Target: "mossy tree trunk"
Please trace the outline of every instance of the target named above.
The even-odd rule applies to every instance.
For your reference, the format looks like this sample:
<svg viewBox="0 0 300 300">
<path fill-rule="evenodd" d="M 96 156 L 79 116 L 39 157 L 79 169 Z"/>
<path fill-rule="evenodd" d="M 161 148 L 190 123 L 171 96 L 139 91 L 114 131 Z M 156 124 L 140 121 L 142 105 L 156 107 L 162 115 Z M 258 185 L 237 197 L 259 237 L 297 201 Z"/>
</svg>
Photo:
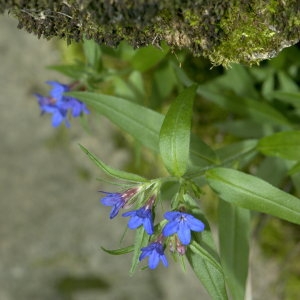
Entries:
<svg viewBox="0 0 300 300">
<path fill-rule="evenodd" d="M 220 64 L 227 65 L 233 62 L 251 64 L 274 56 L 282 49 L 295 43 L 300 40 L 300 0 L 240 0 L 131 0 L 67 0 L 63 1 L 49 0 L 26 0 L 4 1 L 0 0 L 0 11 L 9 10 L 11 14 L 19 20 L 19 27 L 43 37 L 49 38 L 54 37 L 64 38 L 68 41 L 80 41 L 84 37 L 92 39 L 101 44 L 116 46 L 124 39 L 135 47 L 152 44 L 158 46 L 163 40 L 173 48 L 186 48 L 194 54 L 209 57 L 213 64 Z"/>
</svg>

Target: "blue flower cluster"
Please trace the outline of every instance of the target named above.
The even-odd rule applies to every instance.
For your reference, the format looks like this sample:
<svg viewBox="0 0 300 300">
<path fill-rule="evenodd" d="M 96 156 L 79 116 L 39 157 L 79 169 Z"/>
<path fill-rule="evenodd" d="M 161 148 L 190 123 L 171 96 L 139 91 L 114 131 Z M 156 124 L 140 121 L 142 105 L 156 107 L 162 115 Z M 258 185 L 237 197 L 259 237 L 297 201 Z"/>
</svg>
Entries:
<svg viewBox="0 0 300 300">
<path fill-rule="evenodd" d="M 84 103 L 75 98 L 63 95 L 65 94 L 63 93 L 71 91 L 70 86 L 62 84 L 58 82 L 54 81 L 47 81 L 46 83 L 53 87 L 49 93 L 49 96 L 43 96 L 39 94 L 34 94 L 37 98 L 42 114 L 47 113 L 52 114 L 52 127 L 58 127 L 61 123 L 65 123 L 66 127 L 70 127 L 70 124 L 68 118 L 69 111 L 73 117 L 78 117 L 84 113 L 88 114 L 89 112 Z"/>
<path fill-rule="evenodd" d="M 175 244 L 175 250 L 181 255 L 185 254 L 185 247 L 191 243 L 191 231 L 199 232 L 203 231 L 205 227 L 204 223 L 194 217 L 190 214 L 179 210 L 174 211 L 165 212 L 164 217 L 167 221 L 158 237 L 146 247 L 141 248 L 142 253 L 139 258 L 140 261 L 147 257 L 148 257 L 148 265 L 151 270 L 157 267 L 160 261 L 167 267 L 168 263 L 167 259 L 164 253 L 165 248 L 164 243 L 165 245 L 164 239 L 171 238 Z M 152 235 L 154 234 L 153 216 L 153 204 L 154 206 L 156 196 L 152 195 L 141 208 L 123 213 L 122 217 L 130 217 L 128 224 L 129 229 L 135 229 L 141 226 L 143 226 L 147 234 Z M 110 217 L 111 219 L 115 217 L 121 208 L 125 208 L 129 201 L 139 192 L 139 188 L 132 188 L 122 193 L 113 193 L 103 192 L 108 195 L 101 199 L 101 203 L 106 206 L 112 206 Z"/>
</svg>

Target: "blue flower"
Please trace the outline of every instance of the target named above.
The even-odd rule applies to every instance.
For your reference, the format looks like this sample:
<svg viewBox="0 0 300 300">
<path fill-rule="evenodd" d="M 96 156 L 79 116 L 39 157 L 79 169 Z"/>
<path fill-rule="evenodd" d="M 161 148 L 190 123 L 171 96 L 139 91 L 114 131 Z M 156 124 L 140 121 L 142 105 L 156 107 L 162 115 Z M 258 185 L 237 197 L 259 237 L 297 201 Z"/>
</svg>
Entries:
<svg viewBox="0 0 300 300">
<path fill-rule="evenodd" d="M 84 103 L 77 99 L 69 96 L 64 96 L 63 94 L 70 91 L 70 87 L 67 85 L 65 85 L 55 81 L 48 81 L 45 83 L 47 83 L 52 86 L 52 90 L 50 92 L 50 96 L 54 99 L 56 100 L 56 105 L 60 107 L 61 108 L 66 109 L 72 111 L 72 115 L 73 117 L 77 117 L 81 115 L 83 113 L 89 114 L 89 110 L 86 107 Z"/>
<path fill-rule="evenodd" d="M 110 213 L 110 219 L 114 218 L 118 213 L 120 209 L 124 207 L 127 202 L 133 198 L 139 191 L 141 187 L 132 187 L 121 193 L 112 193 L 108 192 L 100 191 L 101 192 L 107 195 L 107 196 L 101 199 L 101 203 L 106 206 L 112 206 L 112 209 Z"/>
<path fill-rule="evenodd" d="M 164 249 L 163 245 L 159 242 L 153 242 L 146 247 L 142 248 L 141 249 L 142 252 L 139 258 L 140 261 L 147 257 L 149 257 L 148 261 L 148 265 L 150 269 L 154 269 L 158 266 L 160 259 L 165 267 L 169 266 L 168 265 L 168 262 L 166 257 L 164 253 Z"/>
<path fill-rule="evenodd" d="M 56 100 L 50 97 L 45 97 L 38 94 L 34 95 L 38 98 L 38 101 L 41 111 L 42 114 L 47 113 L 52 114 L 52 125 L 53 127 L 57 127 L 63 122 L 65 122 L 65 124 L 68 128 L 70 126 L 69 122 L 67 118 L 67 109 L 61 107 L 56 104 Z"/>
<path fill-rule="evenodd" d="M 67 99 L 66 106 L 68 108 L 72 111 L 72 116 L 74 117 L 78 117 L 82 114 L 84 113 L 88 114 L 90 113 L 88 109 L 86 108 L 85 104 L 78 100 L 74 98 L 70 97 L 64 97 Z"/>
<path fill-rule="evenodd" d="M 47 98 L 38 94 L 34 95 L 38 98 L 38 102 L 42 113 L 48 113 L 52 114 L 52 126 L 55 127 L 59 126 L 64 120 L 66 125 L 68 128 L 70 125 L 67 116 L 69 111 L 71 112 L 73 117 L 77 117 L 84 113 L 88 114 L 89 112 L 84 103 L 75 98 L 63 95 L 64 93 L 70 91 L 70 87 L 55 81 L 47 81 L 46 83 L 53 87 L 52 88 Z"/>
<path fill-rule="evenodd" d="M 167 212 L 163 215 L 169 222 L 167 223 L 163 229 L 162 233 L 165 237 L 170 236 L 176 233 L 177 233 L 179 239 L 183 245 L 188 245 L 191 241 L 191 231 L 194 231 L 199 232 L 203 231 L 205 227 L 204 223 L 197 219 L 191 215 L 190 214 L 177 211 L 170 211 L 172 212 Z"/>
<path fill-rule="evenodd" d="M 151 236 L 154 232 L 152 216 L 152 212 L 151 209 L 150 209 L 145 206 L 141 208 L 140 209 L 127 212 L 121 215 L 124 217 L 131 217 L 131 218 L 128 223 L 128 227 L 131 229 L 135 229 L 140 226 L 143 225 L 146 232 Z"/>
<path fill-rule="evenodd" d="M 110 219 L 114 218 L 118 213 L 120 209 L 124 206 L 126 202 L 124 197 L 122 197 L 122 193 L 114 193 L 102 192 L 108 195 L 107 196 L 101 199 L 101 203 L 106 206 L 112 206 L 112 209 L 110 213 Z"/>
<path fill-rule="evenodd" d="M 47 81 L 46 83 L 53 87 L 49 93 L 52 98 L 55 99 L 57 104 L 60 105 L 63 101 L 63 94 L 66 92 L 70 91 L 69 87 L 68 86 L 55 81 Z"/>
</svg>

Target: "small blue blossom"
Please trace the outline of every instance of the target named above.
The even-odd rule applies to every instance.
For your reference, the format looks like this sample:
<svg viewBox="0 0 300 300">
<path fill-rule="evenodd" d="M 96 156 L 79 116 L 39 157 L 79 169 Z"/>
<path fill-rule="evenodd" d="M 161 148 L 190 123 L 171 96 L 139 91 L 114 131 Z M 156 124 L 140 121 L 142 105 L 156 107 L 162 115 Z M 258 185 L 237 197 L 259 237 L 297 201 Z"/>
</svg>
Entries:
<svg viewBox="0 0 300 300">
<path fill-rule="evenodd" d="M 132 187 L 121 193 L 112 193 L 108 192 L 100 191 L 101 192 L 108 195 L 101 199 L 101 203 L 106 206 L 112 206 L 112 209 L 110 213 L 110 219 L 114 218 L 118 213 L 120 209 L 124 207 L 128 202 L 131 199 L 137 194 L 140 189 L 140 187 Z"/>
<path fill-rule="evenodd" d="M 112 209 L 110 213 L 110 219 L 114 218 L 118 213 L 120 209 L 124 206 L 126 202 L 124 197 L 122 197 L 122 193 L 116 193 L 102 192 L 108 195 L 107 196 L 101 199 L 101 203 L 106 206 L 112 206 Z"/>
<path fill-rule="evenodd" d="M 152 212 L 151 209 L 150 209 L 145 206 L 142 208 L 124 213 L 124 214 L 121 215 L 124 217 L 131 217 L 128 223 L 128 227 L 131 229 L 135 229 L 142 225 L 143 225 L 145 230 L 147 234 L 152 235 L 154 232 L 152 216 Z"/>
<path fill-rule="evenodd" d="M 88 114 L 90 113 L 88 109 L 87 109 L 85 104 L 82 102 L 74 98 L 68 97 L 66 97 L 67 100 L 66 105 L 72 112 L 72 116 L 75 117 L 79 117 L 82 113 Z"/>
<path fill-rule="evenodd" d="M 38 102 L 42 113 L 48 113 L 52 114 L 52 126 L 55 127 L 59 126 L 64 121 L 67 127 L 71 126 L 70 125 L 67 117 L 69 110 L 73 117 L 77 117 L 84 113 L 88 114 L 89 112 L 84 103 L 75 98 L 63 95 L 64 93 L 70 91 L 70 87 L 55 81 L 47 81 L 46 83 L 53 87 L 52 88 L 47 97 L 38 94 L 34 95 L 38 98 Z"/>
<path fill-rule="evenodd" d="M 153 242 L 146 247 L 142 248 L 141 249 L 142 252 L 139 258 L 140 261 L 147 257 L 149 257 L 148 261 L 148 265 L 150 269 L 154 269 L 158 266 L 160 259 L 165 267 L 169 266 L 168 265 L 168 262 L 166 257 L 164 253 L 164 249 L 163 245 L 159 242 Z"/>
<path fill-rule="evenodd" d="M 70 125 L 67 118 L 67 109 L 61 107 L 56 104 L 56 100 L 50 97 L 45 97 L 41 95 L 37 94 L 34 95 L 38 98 L 38 101 L 41 111 L 42 114 L 47 113 L 52 114 L 52 126 L 54 127 L 58 127 L 63 121 L 68 128 Z"/>
<path fill-rule="evenodd" d="M 169 222 L 167 223 L 163 229 L 162 233 L 164 237 L 170 236 L 176 233 L 177 233 L 178 237 L 180 241 L 183 245 L 188 245 L 191 241 L 191 231 L 194 231 L 199 232 L 203 231 L 205 227 L 204 223 L 197 219 L 191 215 L 190 214 L 178 211 L 170 211 L 172 212 L 167 212 L 163 215 Z"/>
<path fill-rule="evenodd" d="M 47 81 L 46 83 L 53 87 L 49 93 L 52 98 L 56 100 L 56 103 L 60 104 L 63 100 L 63 94 L 66 92 L 70 91 L 69 87 L 67 85 L 59 83 L 60 82 L 52 81 Z"/>
</svg>

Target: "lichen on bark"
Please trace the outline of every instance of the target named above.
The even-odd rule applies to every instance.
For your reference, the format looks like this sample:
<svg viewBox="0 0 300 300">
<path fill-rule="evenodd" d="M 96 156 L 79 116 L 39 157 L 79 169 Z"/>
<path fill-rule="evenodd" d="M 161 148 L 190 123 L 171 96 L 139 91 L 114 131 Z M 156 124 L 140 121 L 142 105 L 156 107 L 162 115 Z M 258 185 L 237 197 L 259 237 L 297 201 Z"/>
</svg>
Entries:
<svg viewBox="0 0 300 300">
<path fill-rule="evenodd" d="M 163 40 L 174 49 L 186 48 L 195 55 L 202 55 L 209 58 L 213 64 L 227 66 L 231 63 L 237 63 L 252 64 L 273 57 L 283 48 L 291 45 L 300 40 L 300 0 L 244 0 L 240 1 L 234 0 L 134 0 L 66 0 L 62 1 L 50 0 L 22 0 L 6 1 L 0 0 L 0 12 L 7 10 L 19 20 L 19 27 L 38 35 L 49 39 L 53 37 L 64 38 L 69 42 L 74 41 L 81 41 L 84 37 L 95 40 L 97 43 L 115 47 L 123 40 L 128 41 L 133 47 L 139 47 L 151 44 L 159 46 Z"/>
</svg>

